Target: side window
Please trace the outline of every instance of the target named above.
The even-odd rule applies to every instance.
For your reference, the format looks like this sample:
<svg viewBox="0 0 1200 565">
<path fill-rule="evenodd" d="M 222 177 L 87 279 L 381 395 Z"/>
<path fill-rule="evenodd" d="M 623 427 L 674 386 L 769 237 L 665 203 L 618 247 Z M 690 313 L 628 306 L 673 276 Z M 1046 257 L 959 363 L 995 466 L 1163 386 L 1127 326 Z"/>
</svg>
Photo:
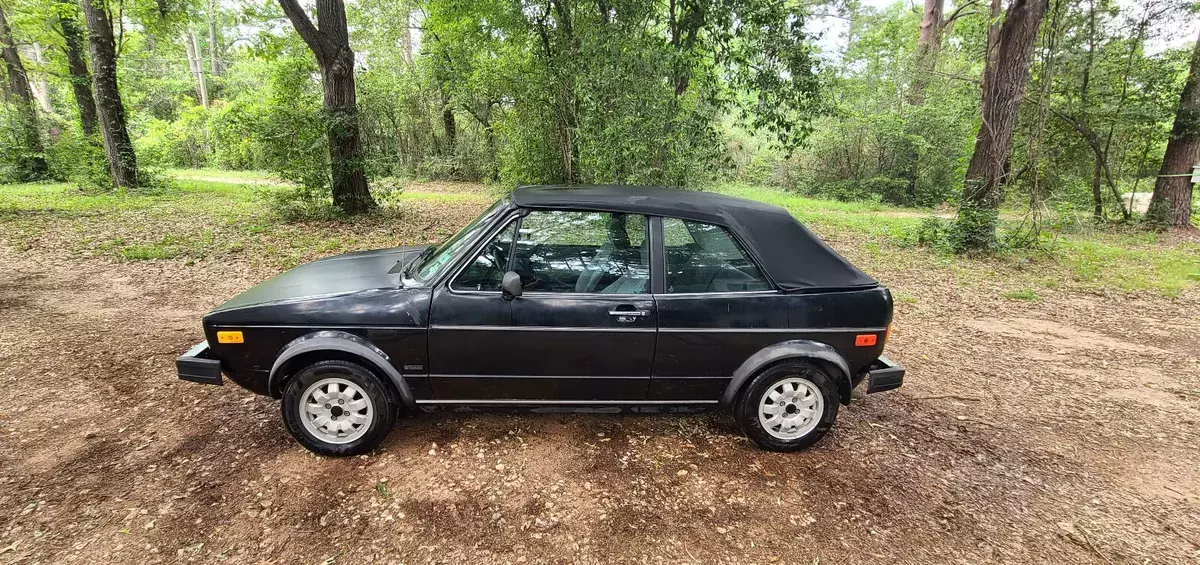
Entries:
<svg viewBox="0 0 1200 565">
<path fill-rule="evenodd" d="M 664 218 L 664 241 L 666 253 L 666 287 L 668 293 L 728 292 L 770 290 L 771 285 L 758 267 L 732 236 L 721 226 L 672 218 Z"/>
<path fill-rule="evenodd" d="M 525 216 L 520 225 L 513 268 L 521 277 L 525 290 L 533 292 L 631 294 L 647 293 L 649 289 L 649 252 L 646 216 L 632 214 L 577 211 L 534 211 Z"/>
<path fill-rule="evenodd" d="M 482 248 L 479 253 L 473 260 L 454 280 L 451 284 L 451 288 L 457 290 L 500 291 L 502 278 L 507 267 L 517 223 L 513 221 Z"/>
</svg>

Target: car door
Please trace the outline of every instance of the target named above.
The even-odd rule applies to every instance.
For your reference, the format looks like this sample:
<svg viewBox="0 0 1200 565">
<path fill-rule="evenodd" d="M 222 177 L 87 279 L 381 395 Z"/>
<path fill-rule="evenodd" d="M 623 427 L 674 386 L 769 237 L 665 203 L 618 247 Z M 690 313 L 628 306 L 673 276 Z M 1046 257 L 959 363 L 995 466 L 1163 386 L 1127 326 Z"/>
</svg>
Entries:
<svg viewBox="0 0 1200 565">
<path fill-rule="evenodd" d="M 472 253 L 472 258 L 461 266 L 445 282 L 435 286 L 431 300 L 429 338 L 429 381 L 433 396 L 439 401 L 461 399 L 500 399 L 508 396 L 505 378 L 521 370 L 509 347 L 511 339 L 512 311 L 510 302 L 501 292 L 500 285 L 503 274 L 509 266 L 518 220 L 515 216 Z"/>
<path fill-rule="evenodd" d="M 656 401 L 716 402 L 739 365 L 762 347 L 787 339 L 790 332 L 786 296 L 776 290 L 752 257 L 731 233 L 722 226 L 674 218 L 655 218 L 654 230 L 662 234 L 663 254 L 663 283 L 655 288 L 659 328 L 653 375 L 647 398 Z"/>
<path fill-rule="evenodd" d="M 650 290 L 650 242 L 647 217 L 641 215 L 591 211 L 533 210 L 522 218 L 516 240 L 512 269 L 521 277 L 523 294 L 511 301 L 513 330 L 505 345 L 510 356 L 517 361 L 509 387 L 512 397 L 543 400 L 616 402 L 645 400 L 651 371 L 656 339 L 657 311 Z"/>
</svg>

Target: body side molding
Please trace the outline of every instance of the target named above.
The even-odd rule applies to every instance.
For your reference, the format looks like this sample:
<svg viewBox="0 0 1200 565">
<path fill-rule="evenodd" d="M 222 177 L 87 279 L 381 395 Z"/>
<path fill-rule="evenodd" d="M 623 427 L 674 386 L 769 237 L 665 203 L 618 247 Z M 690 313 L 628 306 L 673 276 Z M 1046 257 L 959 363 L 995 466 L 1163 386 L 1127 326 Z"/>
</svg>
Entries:
<svg viewBox="0 0 1200 565">
<path fill-rule="evenodd" d="M 335 351 L 353 355 L 361 358 L 371 366 L 384 374 L 394 385 L 404 406 L 413 409 L 416 405 L 414 397 L 400 372 L 384 352 L 363 338 L 343 331 L 323 330 L 310 333 L 295 339 L 284 346 L 273 365 L 268 378 L 268 390 L 274 394 L 279 388 L 281 379 L 286 376 L 281 369 L 291 360 L 302 354 L 323 351 Z"/>
<path fill-rule="evenodd" d="M 790 340 L 767 346 L 752 355 L 738 367 L 721 397 L 721 405 L 726 406 L 732 405 L 739 391 L 745 383 L 763 368 L 775 362 L 791 359 L 811 359 L 824 362 L 837 370 L 831 376 L 836 380 L 842 404 L 849 403 L 851 387 L 851 377 L 847 362 L 832 346 L 812 340 Z"/>
</svg>

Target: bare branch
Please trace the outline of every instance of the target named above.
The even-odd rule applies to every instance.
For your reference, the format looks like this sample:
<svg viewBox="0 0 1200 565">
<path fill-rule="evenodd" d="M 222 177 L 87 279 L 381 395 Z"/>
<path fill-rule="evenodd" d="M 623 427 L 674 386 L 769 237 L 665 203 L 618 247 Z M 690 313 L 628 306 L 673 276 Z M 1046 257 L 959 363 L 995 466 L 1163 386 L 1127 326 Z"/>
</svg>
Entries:
<svg viewBox="0 0 1200 565">
<path fill-rule="evenodd" d="M 337 48 L 332 43 L 314 24 L 302 7 L 298 4 L 297 0 L 277 0 L 297 32 L 318 58 L 323 59 L 329 54 Z"/>
<path fill-rule="evenodd" d="M 981 13 L 976 11 L 968 12 L 962 12 L 966 8 L 978 4 L 978 0 L 971 0 L 958 7 L 946 18 L 945 18 L 941 24 L 943 27 L 948 25 L 961 16 Z"/>
</svg>

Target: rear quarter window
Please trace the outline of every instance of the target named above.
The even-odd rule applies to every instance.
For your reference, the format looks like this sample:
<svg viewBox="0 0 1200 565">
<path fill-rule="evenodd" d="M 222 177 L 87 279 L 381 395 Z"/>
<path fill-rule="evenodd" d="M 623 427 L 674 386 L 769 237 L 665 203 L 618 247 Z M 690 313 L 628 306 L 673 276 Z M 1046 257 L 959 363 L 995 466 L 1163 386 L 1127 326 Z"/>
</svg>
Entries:
<svg viewBox="0 0 1200 565">
<path fill-rule="evenodd" d="M 666 253 L 666 289 L 668 293 L 696 293 L 743 292 L 771 290 L 771 285 L 760 269 L 732 235 L 723 226 L 673 218 L 664 218 L 664 245 Z"/>
</svg>

